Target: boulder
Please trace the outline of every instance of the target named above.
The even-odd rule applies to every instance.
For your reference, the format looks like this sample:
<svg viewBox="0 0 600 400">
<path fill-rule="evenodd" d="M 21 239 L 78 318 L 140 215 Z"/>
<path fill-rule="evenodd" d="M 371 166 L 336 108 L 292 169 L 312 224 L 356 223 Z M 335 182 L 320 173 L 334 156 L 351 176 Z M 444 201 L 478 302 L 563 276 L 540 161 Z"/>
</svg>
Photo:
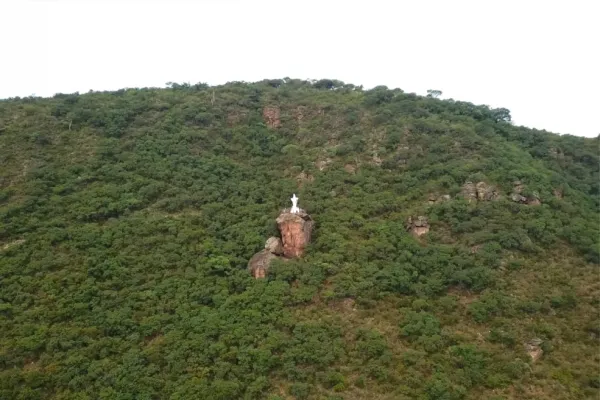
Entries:
<svg viewBox="0 0 600 400">
<path fill-rule="evenodd" d="M 283 256 L 289 258 L 296 258 L 302 256 L 306 247 L 310 241 L 314 223 L 310 215 L 301 209 L 299 213 L 290 213 L 289 209 L 285 209 L 276 220 L 282 238 L 283 248 Z"/>
<path fill-rule="evenodd" d="M 277 256 L 266 249 L 264 249 L 253 256 L 250 260 L 248 264 L 248 268 L 254 278 L 264 278 L 273 259 L 277 258 Z"/>
<path fill-rule="evenodd" d="M 284 254 L 283 253 L 283 245 L 281 239 L 277 237 L 270 237 L 266 242 L 265 246 L 265 250 L 267 250 L 271 253 L 279 256 Z"/>
<path fill-rule="evenodd" d="M 526 197 L 518 193 L 514 193 L 510 195 L 513 202 L 517 202 L 517 203 L 530 205 L 537 206 L 542 204 L 536 192 L 532 195 L 528 197 Z"/>
<path fill-rule="evenodd" d="M 408 231 L 415 236 L 420 236 L 429 232 L 429 226 L 427 218 L 424 216 L 419 216 L 415 218 L 411 217 L 408 218 L 406 226 L 407 231 Z"/>
<path fill-rule="evenodd" d="M 514 202 L 522 203 L 526 203 L 527 202 L 527 198 L 517 193 L 513 193 L 511 196 L 511 200 Z"/>
<path fill-rule="evenodd" d="M 499 194 L 494 186 L 490 185 L 484 182 L 479 182 L 474 186 L 476 186 L 477 200 L 480 201 L 491 201 L 499 199 Z"/>
<path fill-rule="evenodd" d="M 248 268 L 252 276 L 257 279 L 266 277 L 269 267 L 273 260 L 278 259 L 285 259 L 301 257 L 304 253 L 306 247 L 310 241 L 314 223 L 312 219 L 304 210 L 300 209 L 300 213 L 291 213 L 289 209 L 284 209 L 276 220 L 282 238 L 274 237 L 267 238 L 264 249 L 254 255 L 248 262 Z"/>
</svg>

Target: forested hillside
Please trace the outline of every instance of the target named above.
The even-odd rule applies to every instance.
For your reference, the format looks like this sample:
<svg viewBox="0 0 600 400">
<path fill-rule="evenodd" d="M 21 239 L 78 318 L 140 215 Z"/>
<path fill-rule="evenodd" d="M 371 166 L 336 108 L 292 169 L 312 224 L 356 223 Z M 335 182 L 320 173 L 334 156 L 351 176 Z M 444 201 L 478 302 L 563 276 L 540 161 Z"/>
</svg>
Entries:
<svg viewBox="0 0 600 400">
<path fill-rule="evenodd" d="M 0 100 L 0 399 L 271 399 L 432 399 L 596 399 L 600 394 L 599 239 L 599 141 L 513 126 L 509 110 L 421 96 L 381 86 L 370 90 L 333 80 L 309 81 L 286 79 L 252 83 L 234 82 L 221 86 L 171 84 L 168 89 L 138 89 Z M 312 241 L 303 259 L 273 263 L 265 279 L 253 279 L 247 269 L 248 260 L 263 247 L 267 237 L 277 233 L 275 218 L 294 192 L 316 223 Z M 418 237 L 407 230 L 407 220 L 425 216 L 430 231 Z"/>
</svg>

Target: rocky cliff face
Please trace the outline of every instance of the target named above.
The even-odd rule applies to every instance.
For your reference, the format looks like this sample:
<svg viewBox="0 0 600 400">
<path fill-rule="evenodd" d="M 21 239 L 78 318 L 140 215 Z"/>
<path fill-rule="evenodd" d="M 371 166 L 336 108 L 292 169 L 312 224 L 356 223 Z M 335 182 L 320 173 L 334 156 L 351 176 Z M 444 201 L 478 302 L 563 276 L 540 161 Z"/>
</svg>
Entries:
<svg viewBox="0 0 600 400">
<path fill-rule="evenodd" d="M 300 210 L 301 213 L 293 214 L 285 210 L 279 216 L 276 221 L 281 234 L 283 245 L 283 255 L 288 258 L 296 258 L 302 256 L 306 247 L 310 241 L 313 227 L 313 222 L 311 218 L 304 210 Z"/>
<path fill-rule="evenodd" d="M 303 210 L 296 214 L 291 214 L 287 208 L 280 214 L 276 220 L 282 238 L 274 237 L 270 237 L 266 242 L 265 249 L 255 254 L 250 260 L 248 264 L 248 268 L 254 278 L 264 278 L 272 261 L 278 258 L 285 259 L 297 258 L 303 256 L 306 246 L 310 243 L 314 222 L 310 216 Z"/>
</svg>

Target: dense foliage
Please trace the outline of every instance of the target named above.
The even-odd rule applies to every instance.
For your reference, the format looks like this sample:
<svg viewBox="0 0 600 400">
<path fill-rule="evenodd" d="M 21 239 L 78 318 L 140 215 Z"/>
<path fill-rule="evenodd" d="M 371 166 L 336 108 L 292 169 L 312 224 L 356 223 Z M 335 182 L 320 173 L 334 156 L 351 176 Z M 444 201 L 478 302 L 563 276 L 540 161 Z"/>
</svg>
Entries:
<svg viewBox="0 0 600 400">
<path fill-rule="evenodd" d="M 287 79 L 249 83 L 235 82 L 220 86 L 173 84 L 167 89 L 136 89 L 0 101 L 0 399 L 480 399 L 579 399 L 599 396 L 598 250 L 600 190 L 598 139 L 562 136 L 512 125 L 509 110 L 411 94 L 381 86 L 368 91 L 336 80 L 306 81 Z M 278 233 L 273 221 L 293 191 L 317 223 L 313 242 L 302 260 L 275 262 L 265 280 L 252 280 L 245 265 L 269 236 Z M 493 184 L 503 196 L 493 201 L 467 202 L 460 194 L 465 181 Z M 404 229 L 408 216 L 427 215 L 432 230 L 417 239 Z M 515 181 L 522 181 L 524 195 L 535 194 L 542 205 L 515 204 L 510 197 Z M 534 363 L 524 345 L 533 338 L 541 342 L 542 357 Z M 427 201 L 448 194 L 450 201 Z"/>
</svg>

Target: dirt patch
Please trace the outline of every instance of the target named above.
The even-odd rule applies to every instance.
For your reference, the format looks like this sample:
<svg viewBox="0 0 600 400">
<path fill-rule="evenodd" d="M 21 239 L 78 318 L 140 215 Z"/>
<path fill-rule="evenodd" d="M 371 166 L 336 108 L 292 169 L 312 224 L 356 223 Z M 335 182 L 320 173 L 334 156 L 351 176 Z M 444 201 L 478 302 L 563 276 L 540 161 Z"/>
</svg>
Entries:
<svg viewBox="0 0 600 400">
<path fill-rule="evenodd" d="M 448 290 L 448 294 L 456 297 L 459 304 L 466 306 L 472 303 L 478 299 L 480 296 L 469 291 L 459 287 L 450 287 Z"/>
</svg>

